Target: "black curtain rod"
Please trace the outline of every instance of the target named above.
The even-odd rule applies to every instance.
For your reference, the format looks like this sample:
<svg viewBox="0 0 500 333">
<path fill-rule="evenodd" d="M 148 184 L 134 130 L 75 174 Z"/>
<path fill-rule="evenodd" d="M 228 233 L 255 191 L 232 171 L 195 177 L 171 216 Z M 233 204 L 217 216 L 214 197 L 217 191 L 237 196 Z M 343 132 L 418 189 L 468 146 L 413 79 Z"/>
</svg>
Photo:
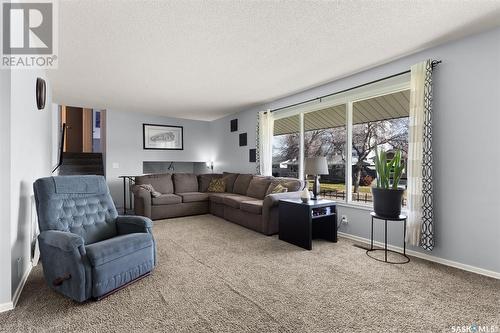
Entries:
<svg viewBox="0 0 500 333">
<path fill-rule="evenodd" d="M 362 84 L 346 89 L 325 95 L 300 102 L 283 107 L 271 110 L 270 112 L 273 112 L 292 107 L 307 103 L 316 100 L 320 100 L 327 97 L 342 93 L 359 88 L 365 86 L 398 76 L 412 72 L 410 71 L 412 70 L 408 70 L 388 76 L 375 80 Z M 432 68 L 433 68 L 442 62 L 441 60 L 436 60 L 431 62 L 431 64 Z"/>
</svg>

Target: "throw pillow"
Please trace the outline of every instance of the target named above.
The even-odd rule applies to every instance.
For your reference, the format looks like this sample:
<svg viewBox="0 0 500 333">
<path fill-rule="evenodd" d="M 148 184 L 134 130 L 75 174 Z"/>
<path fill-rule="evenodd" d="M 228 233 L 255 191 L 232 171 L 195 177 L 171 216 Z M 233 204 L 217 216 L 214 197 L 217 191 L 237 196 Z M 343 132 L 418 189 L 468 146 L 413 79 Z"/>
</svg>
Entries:
<svg viewBox="0 0 500 333">
<path fill-rule="evenodd" d="M 280 183 L 279 183 L 272 189 L 271 194 L 279 193 L 283 193 L 288 192 L 288 188 L 284 186 Z"/>
<path fill-rule="evenodd" d="M 155 198 L 161 196 L 161 193 L 155 190 L 153 186 L 150 184 L 142 184 L 138 186 L 140 187 L 151 193 L 151 196 Z"/>
<path fill-rule="evenodd" d="M 225 182 L 223 179 L 219 178 L 215 178 L 211 180 L 207 190 L 209 192 L 217 193 L 221 193 L 225 192 L 225 186 L 226 188 Z"/>
</svg>

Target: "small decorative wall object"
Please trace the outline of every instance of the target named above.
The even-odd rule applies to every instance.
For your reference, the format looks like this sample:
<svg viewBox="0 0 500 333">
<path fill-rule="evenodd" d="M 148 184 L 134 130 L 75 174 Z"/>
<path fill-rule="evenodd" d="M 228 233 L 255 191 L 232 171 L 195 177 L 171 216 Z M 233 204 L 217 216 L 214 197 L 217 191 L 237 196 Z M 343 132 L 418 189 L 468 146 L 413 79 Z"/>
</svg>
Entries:
<svg viewBox="0 0 500 333">
<path fill-rule="evenodd" d="M 183 150 L 183 127 L 181 126 L 162 125 L 148 124 L 143 124 L 143 149 L 148 150 L 148 149 L 157 150 Z"/>
<path fill-rule="evenodd" d="M 206 162 L 207 169 L 208 168 L 209 168 L 213 174 L 214 167 L 214 163 L 213 161 L 210 161 Z"/>
<path fill-rule="evenodd" d="M 249 149 L 249 162 L 256 162 L 256 149 Z"/>
<path fill-rule="evenodd" d="M 239 146 L 247 146 L 247 133 L 242 133 L 240 134 L 239 135 Z"/>
<path fill-rule="evenodd" d="M 46 84 L 45 80 L 41 78 L 37 78 L 36 83 L 36 101 L 38 110 L 41 110 L 45 108 L 46 98 Z"/>
<path fill-rule="evenodd" d="M 238 131 L 238 119 L 234 119 L 230 121 L 230 130 L 231 132 L 235 132 Z"/>
</svg>

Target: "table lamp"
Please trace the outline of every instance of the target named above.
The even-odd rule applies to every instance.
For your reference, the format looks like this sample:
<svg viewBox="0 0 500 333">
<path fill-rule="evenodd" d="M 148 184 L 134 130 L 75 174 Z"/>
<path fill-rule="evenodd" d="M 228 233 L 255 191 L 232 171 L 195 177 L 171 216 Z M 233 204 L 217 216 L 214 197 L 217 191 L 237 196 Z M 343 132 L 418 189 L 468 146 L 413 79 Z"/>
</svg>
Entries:
<svg viewBox="0 0 500 333">
<path fill-rule="evenodd" d="M 328 168 L 326 157 L 322 156 L 319 157 L 306 158 L 305 165 L 305 174 L 308 175 L 314 176 L 313 191 L 313 196 L 312 200 L 318 200 L 318 195 L 320 191 L 320 185 L 319 181 L 320 175 L 329 175 Z"/>
</svg>

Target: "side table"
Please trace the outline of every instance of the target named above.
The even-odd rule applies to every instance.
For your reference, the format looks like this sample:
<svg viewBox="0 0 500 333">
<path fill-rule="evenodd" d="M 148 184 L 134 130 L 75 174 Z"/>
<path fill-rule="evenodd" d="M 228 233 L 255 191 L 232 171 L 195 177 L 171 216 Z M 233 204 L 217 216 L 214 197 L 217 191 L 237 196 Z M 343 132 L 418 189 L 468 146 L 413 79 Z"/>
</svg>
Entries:
<svg viewBox="0 0 500 333">
<path fill-rule="evenodd" d="M 400 215 L 397 217 L 391 218 L 377 215 L 375 212 L 371 212 L 371 242 L 370 249 L 367 250 L 366 253 L 370 258 L 383 262 L 394 264 L 404 264 L 409 262 L 410 258 L 406 254 L 406 242 L 405 238 L 406 234 L 407 215 Z M 397 221 L 395 222 L 401 221 L 404 223 L 403 240 L 403 253 L 387 249 L 387 225 L 388 221 Z M 385 245 L 384 249 L 373 249 L 373 231 L 374 219 L 383 220 L 385 221 Z M 404 261 L 398 262 L 388 261 L 387 256 L 388 252 L 396 253 L 404 257 Z M 385 259 L 383 260 L 370 256 L 370 253 L 375 251 L 385 251 Z"/>
<path fill-rule="evenodd" d="M 320 199 L 314 200 L 304 203 L 299 199 L 284 199 L 279 201 L 279 239 L 309 250 L 312 250 L 312 238 L 322 238 L 333 242 L 337 242 L 337 214 L 335 201 Z"/>
</svg>

